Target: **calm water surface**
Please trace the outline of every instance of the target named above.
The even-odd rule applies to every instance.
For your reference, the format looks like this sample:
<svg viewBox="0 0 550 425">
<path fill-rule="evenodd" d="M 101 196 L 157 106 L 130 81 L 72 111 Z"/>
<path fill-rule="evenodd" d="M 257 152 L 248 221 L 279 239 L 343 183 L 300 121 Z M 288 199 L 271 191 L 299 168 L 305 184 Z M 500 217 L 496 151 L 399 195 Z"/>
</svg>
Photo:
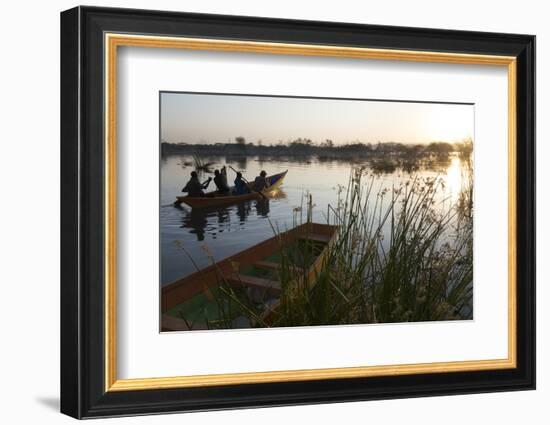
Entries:
<svg viewBox="0 0 550 425">
<path fill-rule="evenodd" d="M 217 209 L 205 210 L 192 209 L 183 204 L 181 208 L 172 206 L 176 196 L 182 196 L 181 190 L 194 167 L 184 164 L 192 161 L 191 157 L 183 155 L 168 155 L 161 159 L 161 197 L 160 220 L 161 244 L 161 284 L 165 285 L 211 264 L 210 256 L 219 261 L 274 235 L 272 225 L 282 230 L 292 227 L 306 193 L 311 193 L 313 197 L 313 221 L 325 223 L 328 205 L 336 206 L 339 186 L 347 186 L 352 166 L 363 165 L 359 163 L 352 164 L 348 161 L 319 161 L 315 159 L 298 161 L 292 161 L 283 159 L 265 160 L 255 157 L 248 157 L 238 161 L 223 157 L 202 158 L 208 162 L 214 162 L 212 170 L 227 164 L 243 172 L 244 177 L 251 180 L 264 168 L 269 175 L 289 170 L 277 197 L 268 200 L 249 201 Z M 463 184 L 464 174 L 463 166 L 459 157 L 455 157 L 435 170 L 416 171 L 414 175 L 420 177 L 438 177 L 444 179 L 445 185 L 439 195 L 439 208 L 448 208 L 456 202 Z M 392 173 L 376 176 L 375 189 L 391 188 L 411 179 L 411 175 L 399 170 Z M 231 184 L 236 174 L 228 168 L 228 179 Z M 198 175 L 202 181 L 214 175 L 203 173 Z M 215 189 L 212 181 L 207 191 Z M 305 218 L 305 206 L 303 212 Z"/>
</svg>

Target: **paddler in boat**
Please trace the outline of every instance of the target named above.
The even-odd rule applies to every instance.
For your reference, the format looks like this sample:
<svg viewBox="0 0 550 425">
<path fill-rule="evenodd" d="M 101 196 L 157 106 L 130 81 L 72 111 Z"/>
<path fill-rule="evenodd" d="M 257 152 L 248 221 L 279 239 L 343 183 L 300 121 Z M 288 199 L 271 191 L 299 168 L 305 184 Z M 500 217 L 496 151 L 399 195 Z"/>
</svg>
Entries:
<svg viewBox="0 0 550 425">
<path fill-rule="evenodd" d="M 260 192 L 269 187 L 269 184 L 266 177 L 267 175 L 266 171 L 262 170 L 260 173 L 260 175 L 255 178 L 253 185 L 253 189 L 258 192 Z"/>
<path fill-rule="evenodd" d="M 190 179 L 182 190 L 182 192 L 187 192 L 189 197 L 202 197 L 205 195 L 204 191 L 208 186 L 213 178 L 209 177 L 205 182 L 202 183 L 199 181 L 197 173 L 192 170 Z"/>
<path fill-rule="evenodd" d="M 221 194 L 227 194 L 230 190 L 227 181 L 227 175 L 226 168 L 225 166 L 220 170 L 215 170 L 215 173 L 214 182 L 217 188 L 217 192 Z"/>
<path fill-rule="evenodd" d="M 250 191 L 243 177 L 241 172 L 237 172 L 236 174 L 236 178 L 234 181 L 234 190 L 235 194 L 240 195 L 249 193 Z"/>
</svg>

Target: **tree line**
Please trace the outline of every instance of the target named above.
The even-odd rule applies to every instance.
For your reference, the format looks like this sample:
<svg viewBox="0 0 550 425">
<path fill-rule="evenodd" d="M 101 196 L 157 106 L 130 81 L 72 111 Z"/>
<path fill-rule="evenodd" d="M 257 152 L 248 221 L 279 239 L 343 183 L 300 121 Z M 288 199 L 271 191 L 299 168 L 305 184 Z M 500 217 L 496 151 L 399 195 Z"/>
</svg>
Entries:
<svg viewBox="0 0 550 425">
<path fill-rule="evenodd" d="M 441 141 L 435 141 L 424 144 L 409 144 L 394 142 L 388 142 L 366 143 L 355 141 L 338 145 L 329 139 L 316 144 L 311 138 L 299 138 L 286 142 L 265 144 L 260 140 L 255 143 L 247 142 L 243 136 L 237 136 L 233 142 L 229 141 L 225 143 L 212 143 L 202 142 L 194 144 L 161 142 L 161 150 L 163 154 L 177 153 L 184 154 L 223 155 L 268 155 L 273 156 L 296 155 L 342 156 L 355 155 L 367 155 L 389 154 L 409 156 L 442 155 L 447 155 L 454 152 L 464 155 L 469 155 L 473 149 L 473 143 L 471 139 L 452 143 Z"/>
</svg>

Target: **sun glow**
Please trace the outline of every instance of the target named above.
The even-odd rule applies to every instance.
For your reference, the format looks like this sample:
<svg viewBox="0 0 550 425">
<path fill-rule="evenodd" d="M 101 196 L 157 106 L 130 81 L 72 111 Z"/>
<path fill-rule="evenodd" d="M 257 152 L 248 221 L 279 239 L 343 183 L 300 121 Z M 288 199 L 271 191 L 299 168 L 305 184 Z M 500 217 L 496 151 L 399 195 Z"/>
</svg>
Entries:
<svg viewBox="0 0 550 425">
<path fill-rule="evenodd" d="M 458 201 L 462 188 L 463 184 L 462 165 L 461 159 L 457 157 L 453 157 L 449 166 L 446 172 L 446 189 L 449 197 L 452 203 L 456 203 Z"/>
<path fill-rule="evenodd" d="M 422 123 L 422 133 L 427 137 L 426 141 L 436 141 L 457 142 L 472 136 L 472 132 L 471 125 L 473 124 L 472 115 L 472 109 L 459 105 L 445 105 L 445 107 L 432 107 L 426 110 L 426 118 Z M 464 123 L 471 123 L 470 126 Z"/>
<path fill-rule="evenodd" d="M 460 141 L 473 136 L 473 104 L 452 104 L 333 99 L 206 94 L 174 93 L 161 93 L 161 138 L 169 143 L 208 144 L 232 142 L 236 136 L 243 136 L 247 142 L 256 143 L 261 140 L 266 145 L 292 141 L 301 137 L 309 138 L 315 143 L 321 143 L 329 139 L 336 145 L 357 142 L 367 143 L 394 142 L 409 144 L 425 144 L 438 141 L 453 142 Z"/>
</svg>

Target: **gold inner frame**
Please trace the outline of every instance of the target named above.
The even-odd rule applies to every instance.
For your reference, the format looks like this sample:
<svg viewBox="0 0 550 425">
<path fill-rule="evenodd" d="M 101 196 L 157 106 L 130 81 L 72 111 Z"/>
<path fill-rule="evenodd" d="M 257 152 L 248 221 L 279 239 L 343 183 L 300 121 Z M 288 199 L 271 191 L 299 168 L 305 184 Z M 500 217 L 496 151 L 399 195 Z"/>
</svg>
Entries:
<svg viewBox="0 0 550 425">
<path fill-rule="evenodd" d="M 151 36 L 105 33 L 105 51 L 105 188 L 105 377 L 105 391 L 123 391 L 278 382 L 362 377 L 491 370 L 515 368 L 517 364 L 516 349 L 517 326 L 516 317 L 516 150 L 516 57 L 504 56 L 348 47 L 245 41 Z M 504 359 L 444 362 L 372 366 L 222 374 L 128 379 L 118 379 L 116 369 L 117 356 L 116 293 L 116 207 L 116 162 L 117 48 L 121 46 L 239 52 L 291 55 L 314 56 L 461 64 L 505 66 L 508 73 L 508 357 Z"/>
</svg>

